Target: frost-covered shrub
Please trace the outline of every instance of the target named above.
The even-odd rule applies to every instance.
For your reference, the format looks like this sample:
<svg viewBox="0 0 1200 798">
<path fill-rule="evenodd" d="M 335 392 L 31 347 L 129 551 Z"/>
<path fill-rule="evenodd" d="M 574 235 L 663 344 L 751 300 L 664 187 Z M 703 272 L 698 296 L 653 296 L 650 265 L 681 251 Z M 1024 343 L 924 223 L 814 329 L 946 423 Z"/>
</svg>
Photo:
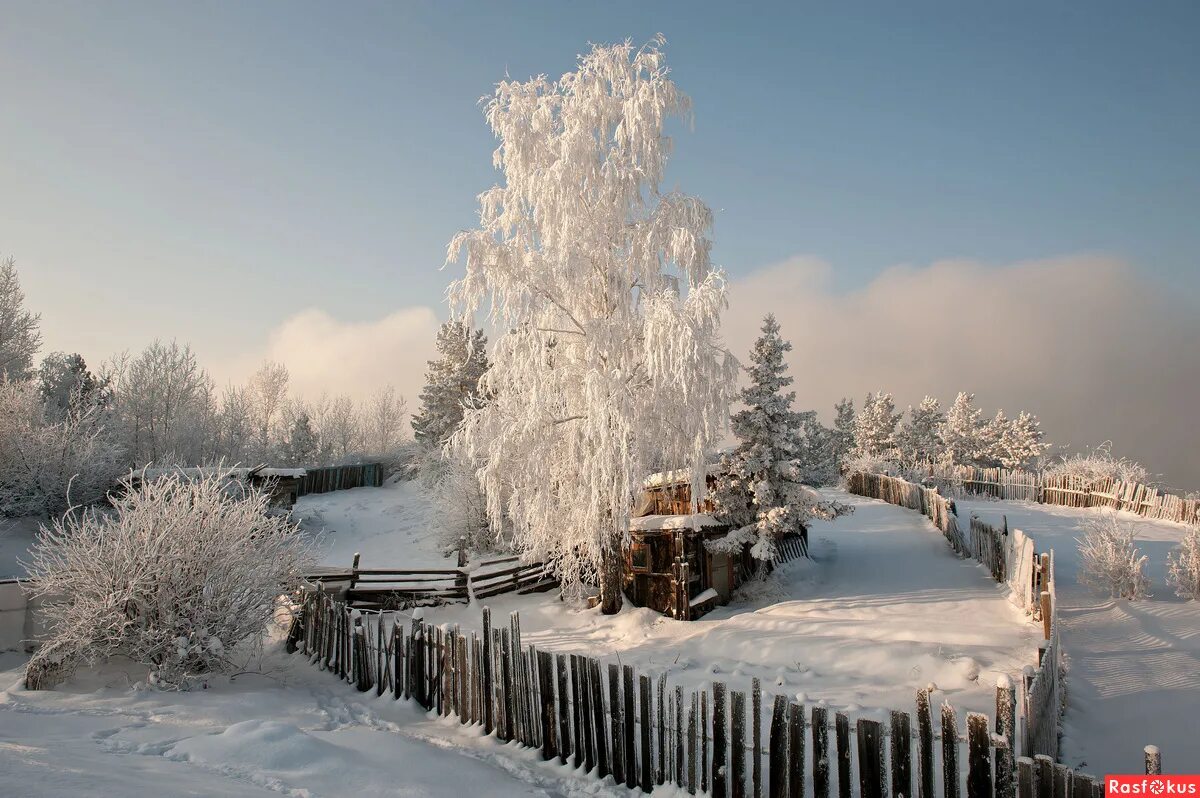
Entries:
<svg viewBox="0 0 1200 798">
<path fill-rule="evenodd" d="M 106 414 L 102 405 L 75 400 L 59 419 L 49 418 L 37 384 L 32 381 L 13 381 L 0 376 L 0 516 L 57 515 L 73 505 L 87 504 L 102 498 L 116 483 L 122 470 L 120 453 L 106 427 Z"/>
<path fill-rule="evenodd" d="M 493 532 L 487 513 L 487 499 L 474 468 L 458 454 L 443 455 L 431 450 L 420 467 L 420 478 L 431 499 L 429 524 L 438 534 L 447 549 L 457 548 L 461 539 L 465 538 L 468 548 L 475 550 L 487 550 L 497 547 L 498 537 Z"/>
<path fill-rule="evenodd" d="M 1193 600 L 1200 600 L 1200 527 L 1191 527 L 1185 534 L 1178 548 L 1168 556 L 1168 568 L 1167 583 L 1174 587 L 1178 596 Z"/>
<path fill-rule="evenodd" d="M 1145 483 L 1150 479 L 1146 468 L 1139 463 L 1125 458 L 1114 458 L 1111 452 L 1111 443 L 1107 442 L 1086 453 L 1077 453 L 1046 469 L 1045 474 L 1048 478 L 1074 477 L 1090 483 L 1111 479 L 1129 483 Z"/>
<path fill-rule="evenodd" d="M 1083 584 L 1116 598 L 1139 599 L 1148 596 L 1149 580 L 1144 571 L 1148 558 L 1139 554 L 1133 543 L 1136 533 L 1134 526 L 1121 520 L 1117 514 L 1109 512 L 1089 518 L 1085 523 L 1084 535 L 1078 539 L 1080 559 L 1078 580 Z"/>
<path fill-rule="evenodd" d="M 177 473 L 127 488 L 111 511 L 91 510 L 69 516 L 41 530 L 32 552 L 30 570 L 36 595 L 44 599 L 48 638 L 29 664 L 26 679 L 29 687 L 52 686 L 46 682 L 68 675 L 73 666 L 123 656 L 149 667 L 149 684 L 184 690 L 194 677 L 234 669 L 240 655 L 255 650 L 283 594 L 293 588 L 303 568 L 311 561 L 309 544 L 290 520 L 268 514 L 268 496 L 252 489 L 230 490 L 231 481 L 216 473 L 191 482 Z"/>
</svg>

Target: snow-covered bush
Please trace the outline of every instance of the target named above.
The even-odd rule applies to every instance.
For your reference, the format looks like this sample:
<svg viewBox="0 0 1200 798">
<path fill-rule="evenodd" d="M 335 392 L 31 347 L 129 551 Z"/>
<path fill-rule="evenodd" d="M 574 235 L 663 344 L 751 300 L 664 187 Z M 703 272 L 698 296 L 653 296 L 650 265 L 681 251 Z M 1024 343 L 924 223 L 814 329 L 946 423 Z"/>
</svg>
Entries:
<svg viewBox="0 0 1200 798">
<path fill-rule="evenodd" d="M 122 471 L 120 453 L 106 427 L 107 414 L 102 406 L 76 398 L 68 411 L 55 420 L 49 417 L 37 384 L 32 381 L 13 381 L 0 376 L 0 468 L 0 516 L 57 515 L 72 505 L 86 504 L 102 498 L 116 483 Z"/>
<path fill-rule="evenodd" d="M 1078 579 L 1080 583 L 1118 598 L 1139 599 L 1148 596 L 1149 580 L 1144 569 L 1149 558 L 1139 554 L 1133 543 L 1136 533 L 1135 528 L 1112 511 L 1087 518 L 1083 536 L 1078 539 L 1080 558 Z"/>
<path fill-rule="evenodd" d="M 1077 453 L 1066 458 L 1062 462 L 1048 468 L 1045 472 L 1046 477 L 1075 477 L 1090 483 L 1111 479 L 1129 483 L 1145 483 L 1150 479 L 1146 468 L 1139 463 L 1125 458 L 1115 458 L 1111 452 L 1111 442 L 1105 442 L 1088 453 Z"/>
<path fill-rule="evenodd" d="M 1200 527 L 1191 527 L 1185 534 L 1179 546 L 1175 551 L 1168 555 L 1168 569 L 1167 582 L 1174 588 L 1178 596 L 1193 600 L 1200 600 Z"/>
<path fill-rule="evenodd" d="M 184 690 L 195 677 L 231 669 L 260 642 L 282 594 L 294 588 L 302 569 L 311 562 L 310 545 L 290 520 L 268 513 L 268 496 L 249 488 L 234 490 L 223 474 L 214 473 L 191 482 L 177 473 L 133 485 L 127 481 L 112 510 L 92 510 L 70 515 L 40 530 L 29 565 L 34 593 L 43 600 L 49 638 L 28 665 L 26 680 L 29 687 L 47 687 L 54 677 L 66 676 L 75 665 L 122 656 L 149 667 L 149 684 Z"/>
<path fill-rule="evenodd" d="M 883 456 L 877 455 L 859 454 L 847 457 L 842 464 L 843 481 L 853 474 L 857 473 L 880 474 L 901 477 L 905 475 L 901 466 L 894 461 Z"/>
<path fill-rule="evenodd" d="M 420 479 L 430 495 L 431 501 L 429 524 L 438 534 L 445 548 L 456 548 L 464 537 L 469 548 L 476 550 L 488 550 L 496 547 L 498 542 L 488 518 L 486 497 L 477 475 L 477 469 L 457 454 L 443 454 L 418 444 L 428 454 L 419 467 Z"/>
</svg>

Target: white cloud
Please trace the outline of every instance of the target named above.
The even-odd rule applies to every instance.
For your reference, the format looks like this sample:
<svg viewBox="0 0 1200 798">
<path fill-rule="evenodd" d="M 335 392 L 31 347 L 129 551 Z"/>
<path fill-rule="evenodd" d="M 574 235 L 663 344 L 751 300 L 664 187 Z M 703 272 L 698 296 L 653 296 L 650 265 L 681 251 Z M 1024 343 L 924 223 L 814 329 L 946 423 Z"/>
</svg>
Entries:
<svg viewBox="0 0 1200 798">
<path fill-rule="evenodd" d="M 289 317 L 269 333 L 265 347 L 231 365 L 228 377 L 239 382 L 265 359 L 281 362 L 289 369 L 293 392 L 311 397 L 326 391 L 332 395 L 347 394 L 357 398 L 365 397 L 389 383 L 408 400 L 410 409 L 416 407 L 416 397 L 423 385 L 426 362 L 436 354 L 434 344 L 439 321 L 433 309 L 426 307 L 411 307 L 398 310 L 380 319 L 371 321 L 342 321 L 319 309 L 308 309 Z"/>
<path fill-rule="evenodd" d="M 1194 423 L 1195 392 L 1200 383 L 1200 322 L 1191 311 L 1158 292 L 1120 260 L 1097 256 L 1079 256 L 998 266 L 963 260 L 890 268 L 860 288 L 839 294 L 830 288 L 830 266 L 815 259 L 796 258 L 733 281 L 725 331 L 728 344 L 740 356 L 747 352 L 763 314 L 774 312 L 795 348 L 790 356 L 799 406 L 816 408 L 828 419 L 834 401 L 847 394 L 860 403 L 867 390 L 892 390 L 899 404 L 916 403 L 927 392 L 948 402 L 958 390 L 974 391 L 985 408 L 1027 409 L 1040 415 L 1052 441 L 1082 447 L 1112 439 L 1115 452 L 1141 460 L 1151 471 L 1184 488 L 1200 490 L 1200 467 L 1191 455 L 1200 447 L 1200 427 Z"/>
</svg>

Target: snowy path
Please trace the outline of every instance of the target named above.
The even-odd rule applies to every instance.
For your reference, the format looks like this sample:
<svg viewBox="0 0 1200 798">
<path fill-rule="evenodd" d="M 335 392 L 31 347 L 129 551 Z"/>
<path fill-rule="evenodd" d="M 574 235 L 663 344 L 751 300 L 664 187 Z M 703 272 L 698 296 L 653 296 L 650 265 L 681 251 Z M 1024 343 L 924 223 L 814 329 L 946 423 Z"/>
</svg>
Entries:
<svg viewBox="0 0 1200 798">
<path fill-rule="evenodd" d="M 493 617 L 503 623 L 509 611 L 520 610 L 523 640 L 544 649 L 609 656 L 648 672 L 668 671 L 670 680 L 689 689 L 714 680 L 726 680 L 733 689 L 747 689 L 753 675 L 762 678 L 764 692 L 796 696 L 856 714 L 876 715 L 890 709 L 912 709 L 916 690 L 933 681 L 940 689 L 938 700 L 949 699 L 962 710 L 994 711 L 994 686 L 1000 674 L 1015 674 L 1036 658 L 1036 629 L 1006 598 L 1006 589 L 996 585 L 974 561 L 955 558 L 941 534 L 923 516 L 898 507 L 832 490 L 830 495 L 856 506 L 855 513 L 831 523 L 816 523 L 810 533 L 815 563 L 790 563 L 752 596 L 692 622 L 676 622 L 644 609 L 628 608 L 615 618 L 603 619 L 596 610 L 571 609 L 551 596 L 492 599 Z M 434 621 L 458 623 L 466 630 L 480 627 L 479 608 L 459 606 L 427 613 Z"/>
<path fill-rule="evenodd" d="M 1165 583 L 1166 556 L 1185 532 L 1181 525 L 1146 520 L 1130 514 L 1122 514 L 1140 530 L 1135 545 L 1148 556 L 1152 595 L 1149 600 L 1134 602 L 1106 599 L 1077 583 L 1077 537 L 1082 534 L 1082 521 L 1098 511 L 1010 502 L 959 502 L 959 513 L 966 518 L 972 511 L 985 520 L 999 521 L 1006 514 L 1009 525 L 1031 534 L 1040 549 L 1053 548 L 1064 646 L 1069 658 L 1067 711 L 1064 720 L 1062 761 L 1095 772 L 1140 772 L 1143 745 L 1156 744 L 1163 750 L 1164 769 L 1171 772 L 1193 772 L 1200 761 L 1200 737 L 1193 728 L 1200 708 L 1200 602 L 1183 602 Z"/>
<path fill-rule="evenodd" d="M 53 798 L 88 796 L 230 796 L 244 798 L 277 795 L 316 798 L 320 796 L 437 796 L 456 795 L 551 796 L 621 794 L 567 767 L 540 762 L 539 753 L 500 743 L 454 721 L 430 716 L 407 703 L 361 694 L 296 657 L 274 656 L 275 680 L 251 675 L 236 682 L 214 681 L 212 689 L 187 693 L 133 692 L 123 676 L 110 668 L 106 686 L 95 675 L 83 674 L 59 690 L 29 693 L 18 686 L 22 661 L 6 654 L 0 676 L 10 688 L 0 693 L 0 794 Z"/>
</svg>

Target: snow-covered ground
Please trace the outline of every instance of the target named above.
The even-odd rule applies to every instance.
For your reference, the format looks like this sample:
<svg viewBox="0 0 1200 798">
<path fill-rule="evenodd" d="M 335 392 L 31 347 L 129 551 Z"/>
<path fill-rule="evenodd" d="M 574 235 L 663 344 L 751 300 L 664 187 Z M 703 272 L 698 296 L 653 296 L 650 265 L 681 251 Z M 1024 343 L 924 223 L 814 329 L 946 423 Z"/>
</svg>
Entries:
<svg viewBox="0 0 1200 798">
<path fill-rule="evenodd" d="M 20 560 L 27 560 L 27 553 L 33 543 L 40 524 L 45 523 L 45 519 L 38 517 L 25 517 L 27 518 L 7 519 L 0 518 L 0 579 L 25 576 L 25 568 L 20 564 Z"/>
<path fill-rule="evenodd" d="M 915 691 L 931 682 L 961 710 L 991 711 L 996 680 L 1034 660 L 1037 631 L 974 561 L 956 559 L 940 534 L 923 516 L 891 505 L 832 491 L 839 500 L 855 504 L 855 514 L 811 530 L 815 561 L 789 564 L 738 602 L 694 622 L 674 622 L 647 610 L 629 607 L 613 619 L 561 601 L 553 594 L 496 597 L 489 602 L 498 623 L 513 609 L 521 612 L 524 641 L 549 650 L 587 653 L 634 664 L 644 673 L 664 672 L 685 688 L 720 679 L 742 690 L 758 675 L 766 693 L 783 693 L 857 715 L 913 706 Z M 365 696 L 303 662 L 275 651 L 266 660 L 271 673 L 212 680 L 210 689 L 186 694 L 133 691 L 128 683 L 139 676 L 135 667 L 80 674 L 58 690 L 34 693 L 20 689 L 22 655 L 0 654 L 0 729 L 0 784 L 32 785 L 28 795 L 152 795 L 169 783 L 171 794 L 300 795 L 594 794 L 608 789 L 568 768 L 539 763 L 537 755 L 384 697 Z M 357 550 L 365 567 L 447 566 L 439 540 L 429 529 L 427 502 L 415 482 L 305 497 L 295 511 L 309 531 L 322 530 L 326 563 L 345 566 Z M 480 606 L 456 606 L 424 610 L 432 620 L 479 628 Z"/>
<path fill-rule="evenodd" d="M 1187 602 L 1176 597 L 1165 581 L 1167 553 L 1177 545 L 1186 528 L 1175 523 L 1147 520 L 1126 512 L 1121 515 L 1139 529 L 1135 545 L 1147 556 L 1152 595 L 1148 600 L 1133 602 L 1106 598 L 1077 583 L 1078 553 L 1075 539 L 1081 535 L 1085 518 L 1102 511 L 1013 502 L 958 501 L 959 514 L 965 518 L 973 512 L 985 520 L 998 522 L 1005 515 L 1011 527 L 1022 529 L 1035 540 L 1039 550 L 1054 549 L 1062 640 L 1069 659 L 1067 711 L 1064 720 L 1062 761 L 1093 773 L 1141 771 L 1143 745 L 1156 744 L 1163 752 L 1164 767 L 1171 772 L 1191 772 L 1200 762 L 1200 738 L 1193 729 L 1200 706 L 1200 602 Z"/>
<path fill-rule="evenodd" d="M 854 515 L 814 525 L 810 532 L 814 562 L 792 562 L 742 600 L 690 622 L 673 621 L 647 609 L 628 607 L 611 619 L 597 611 L 564 605 L 554 594 L 489 598 L 495 621 L 503 624 L 509 611 L 520 610 L 523 642 L 548 650 L 592 654 L 634 665 L 643 673 L 668 672 L 670 682 L 689 689 L 718 679 L 734 689 L 748 689 L 752 676 L 762 679 L 764 693 L 800 696 L 804 702 L 822 702 L 833 709 L 874 716 L 891 709 L 913 710 L 916 690 L 932 682 L 939 688 L 937 700 L 949 700 L 959 708 L 993 713 L 996 679 L 1035 661 L 1037 630 L 975 562 L 955 558 L 942 536 L 923 516 L 895 506 L 831 490 L 837 500 L 855 505 Z M 433 622 L 459 623 L 464 630 L 480 628 L 480 607 L 458 605 L 424 611 Z"/>
</svg>

